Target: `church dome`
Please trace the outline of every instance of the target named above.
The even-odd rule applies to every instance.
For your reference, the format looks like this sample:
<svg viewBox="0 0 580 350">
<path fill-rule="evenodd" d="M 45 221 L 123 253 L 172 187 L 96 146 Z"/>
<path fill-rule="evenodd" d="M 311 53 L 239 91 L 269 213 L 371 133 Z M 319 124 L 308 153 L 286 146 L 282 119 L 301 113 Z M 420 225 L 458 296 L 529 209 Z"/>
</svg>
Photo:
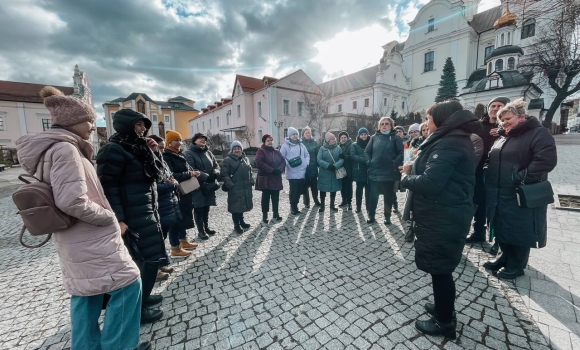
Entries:
<svg viewBox="0 0 580 350">
<path fill-rule="evenodd" d="M 523 49 L 519 46 L 515 45 L 506 45 L 497 48 L 492 51 L 492 52 L 489 56 L 485 57 L 485 61 L 487 62 L 491 59 L 500 56 L 509 55 L 513 55 L 517 54 L 520 55 L 524 55 Z"/>
<path fill-rule="evenodd" d="M 495 30 L 505 27 L 512 26 L 517 24 L 517 16 L 513 13 L 509 11 L 508 3 L 506 1 L 506 5 L 503 12 L 502 16 L 495 21 L 494 26 Z"/>
</svg>

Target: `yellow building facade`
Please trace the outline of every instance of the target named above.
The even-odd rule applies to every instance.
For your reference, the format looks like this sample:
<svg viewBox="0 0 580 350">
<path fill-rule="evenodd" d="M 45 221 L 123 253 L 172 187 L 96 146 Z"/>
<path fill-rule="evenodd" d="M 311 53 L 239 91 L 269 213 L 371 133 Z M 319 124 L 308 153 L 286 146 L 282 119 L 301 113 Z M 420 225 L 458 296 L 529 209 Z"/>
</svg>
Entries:
<svg viewBox="0 0 580 350">
<path fill-rule="evenodd" d="M 131 109 L 144 114 L 153 122 L 152 130 L 149 131 L 149 135 L 154 134 L 164 138 L 166 130 L 174 130 L 180 133 L 183 138 L 191 137 L 189 130 L 189 120 L 195 118 L 200 112 L 194 108 L 195 101 L 179 96 L 172 98 L 167 101 L 154 101 L 150 97 L 143 93 L 133 93 L 125 98 L 121 97 L 114 100 L 108 101 L 103 104 L 105 114 L 107 133 L 107 138 L 115 133 L 113 125 L 113 116 L 119 109 Z"/>
</svg>

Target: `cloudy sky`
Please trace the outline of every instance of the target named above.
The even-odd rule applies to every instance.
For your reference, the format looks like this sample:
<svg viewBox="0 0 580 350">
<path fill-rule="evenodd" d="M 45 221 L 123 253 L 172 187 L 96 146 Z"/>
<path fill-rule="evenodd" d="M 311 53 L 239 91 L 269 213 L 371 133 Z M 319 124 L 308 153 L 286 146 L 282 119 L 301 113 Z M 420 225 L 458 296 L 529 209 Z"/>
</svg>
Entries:
<svg viewBox="0 0 580 350">
<path fill-rule="evenodd" d="M 382 54 L 381 46 L 393 40 L 404 41 L 408 33 L 408 24 L 427 0 L 107 0 L 0 0 L 0 80 L 72 86 L 73 65 L 78 64 L 88 75 L 94 103 L 99 115 L 103 115 L 102 103 L 135 92 L 144 92 L 157 101 L 180 95 L 195 100 L 197 109 L 231 94 L 235 73 L 260 78 L 265 75 L 279 78 L 300 68 L 318 83 L 377 64 Z M 481 11 L 499 4 L 499 0 L 483 0 L 479 7 Z"/>
</svg>

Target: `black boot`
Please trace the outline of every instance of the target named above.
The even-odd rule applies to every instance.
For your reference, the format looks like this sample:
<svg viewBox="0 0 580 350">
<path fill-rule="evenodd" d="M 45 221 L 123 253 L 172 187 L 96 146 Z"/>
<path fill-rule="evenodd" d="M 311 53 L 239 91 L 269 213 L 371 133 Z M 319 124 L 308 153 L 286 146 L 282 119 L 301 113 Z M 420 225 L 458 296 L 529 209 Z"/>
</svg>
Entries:
<svg viewBox="0 0 580 350">
<path fill-rule="evenodd" d="M 267 212 L 263 212 L 263 216 L 262 223 L 267 224 L 269 223 L 268 217 L 268 213 Z"/>
<path fill-rule="evenodd" d="M 241 234 L 245 233 L 244 232 L 243 228 L 238 224 L 237 223 L 234 227 L 234 231 L 235 229 L 236 233 Z"/>
<path fill-rule="evenodd" d="M 210 238 L 209 237 L 205 231 L 203 221 L 203 212 L 198 211 L 194 211 L 194 217 L 198 230 L 198 238 L 202 240 L 206 240 Z"/>
<path fill-rule="evenodd" d="M 497 277 L 501 279 L 514 279 L 525 274 L 523 270 L 513 270 L 505 268 L 503 268 L 498 272 Z"/>
<path fill-rule="evenodd" d="M 140 344 L 139 345 L 135 350 L 151 350 L 152 348 L 151 342 L 147 341 Z"/>
<path fill-rule="evenodd" d="M 350 202 L 348 202 L 347 205 L 346 210 L 348 211 L 352 211 L 352 207 Z"/>
<path fill-rule="evenodd" d="M 207 235 L 215 235 L 217 231 L 209 229 L 208 223 L 209 221 L 209 206 L 204 208 L 203 217 L 204 229 Z"/>
<path fill-rule="evenodd" d="M 162 302 L 163 298 L 161 295 L 151 295 L 142 303 L 146 306 L 150 306 L 158 304 Z"/>
<path fill-rule="evenodd" d="M 483 265 L 484 268 L 492 271 L 496 271 L 500 270 L 503 267 L 505 267 L 506 263 L 502 257 L 492 261 L 485 262 Z"/>
<path fill-rule="evenodd" d="M 405 241 L 410 243 L 413 242 L 415 237 L 412 226 L 410 226 L 407 231 L 405 235 Z"/>
<path fill-rule="evenodd" d="M 444 324 L 439 322 L 433 317 L 431 319 L 423 321 L 419 320 L 416 321 L 415 326 L 416 329 L 424 334 L 437 336 L 438 335 L 442 335 L 447 338 L 456 339 L 456 325 L 453 321 Z"/>
<path fill-rule="evenodd" d="M 391 225 L 392 223 L 390 219 L 390 215 L 389 217 L 385 217 L 384 224 L 387 225 Z"/>
<path fill-rule="evenodd" d="M 281 221 L 283 219 L 279 214 L 278 212 L 274 212 L 273 215 L 273 219 L 275 219 L 277 221 Z"/>
<path fill-rule="evenodd" d="M 479 229 L 474 229 L 474 231 L 467 236 L 466 240 L 466 244 L 483 243 L 485 240 L 485 236 L 486 232 L 485 228 L 477 228 Z"/>
<path fill-rule="evenodd" d="M 321 202 L 318 204 L 320 204 L 320 208 L 318 210 L 319 213 L 323 213 L 325 210 L 325 198 L 322 198 Z"/>
<path fill-rule="evenodd" d="M 319 200 L 317 200 L 319 199 L 315 197 L 313 198 L 314 202 L 314 205 L 317 206 L 321 206 L 321 204 Z"/>
<path fill-rule="evenodd" d="M 494 256 L 498 254 L 499 248 L 499 244 L 496 242 L 494 242 L 494 243 L 490 249 L 490 251 L 489 253 Z"/>
<path fill-rule="evenodd" d="M 424 306 L 425 311 L 431 315 L 431 316 L 435 316 L 435 304 L 431 303 L 426 303 Z M 457 320 L 455 311 L 452 315 L 452 320 L 456 323 Z"/>
<path fill-rule="evenodd" d="M 330 200 L 330 204 L 329 209 L 332 211 L 338 211 L 338 208 L 335 207 L 335 197 L 333 196 L 331 196 Z"/>
<path fill-rule="evenodd" d="M 245 230 L 249 229 L 251 226 L 251 225 L 245 222 L 243 216 L 242 217 L 240 221 L 240 226 Z"/>
<path fill-rule="evenodd" d="M 147 307 L 142 307 L 141 312 L 141 316 L 140 323 L 143 324 L 152 323 L 162 318 L 163 316 L 163 311 L 156 309 L 151 309 Z"/>
<path fill-rule="evenodd" d="M 375 218 L 375 214 L 369 214 L 369 217 L 366 222 L 369 224 L 375 223 L 376 222 Z"/>
</svg>

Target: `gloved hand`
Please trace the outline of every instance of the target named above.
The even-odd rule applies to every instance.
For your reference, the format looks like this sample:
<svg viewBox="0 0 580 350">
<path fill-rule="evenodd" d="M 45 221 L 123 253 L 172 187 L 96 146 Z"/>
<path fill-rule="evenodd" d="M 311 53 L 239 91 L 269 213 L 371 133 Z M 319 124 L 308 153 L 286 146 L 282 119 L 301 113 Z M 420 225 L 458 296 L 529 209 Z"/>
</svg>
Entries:
<svg viewBox="0 0 580 350">
<path fill-rule="evenodd" d="M 330 164 L 327 169 L 331 171 L 335 171 L 336 169 L 336 167 L 332 164 Z"/>
<path fill-rule="evenodd" d="M 345 157 L 344 153 L 340 153 L 339 158 L 340 158 L 344 159 Z"/>
<path fill-rule="evenodd" d="M 272 171 L 272 175 L 280 175 L 282 173 L 280 169 L 277 168 Z"/>
<path fill-rule="evenodd" d="M 217 175 L 214 174 L 210 174 L 207 179 L 207 182 L 213 182 L 217 179 Z"/>
</svg>

